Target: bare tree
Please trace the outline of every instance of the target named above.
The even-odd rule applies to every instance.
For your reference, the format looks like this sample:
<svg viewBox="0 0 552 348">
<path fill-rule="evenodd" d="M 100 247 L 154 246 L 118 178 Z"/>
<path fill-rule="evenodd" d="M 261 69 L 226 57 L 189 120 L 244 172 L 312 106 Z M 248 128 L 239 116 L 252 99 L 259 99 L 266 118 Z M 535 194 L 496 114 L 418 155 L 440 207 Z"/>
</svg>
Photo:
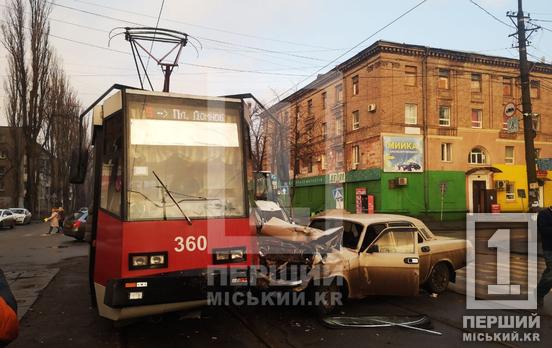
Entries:
<svg viewBox="0 0 552 348">
<path fill-rule="evenodd" d="M 59 201 L 70 202 L 74 193 L 69 185 L 68 178 L 71 148 L 78 142 L 79 124 L 78 112 L 80 107 L 76 95 L 71 89 L 66 77 L 54 55 L 49 40 L 51 3 L 43 0 L 28 0 L 28 11 L 23 0 L 9 0 L 5 13 L 5 20 L 1 27 L 0 41 L 7 50 L 8 66 L 8 76 L 4 86 L 8 99 L 6 114 L 15 146 L 11 167 L 19 181 L 17 189 L 18 204 L 24 203 L 30 210 L 36 211 L 38 202 L 38 189 L 41 185 L 45 175 L 51 175 L 52 183 L 50 194 L 55 194 Z"/>
<path fill-rule="evenodd" d="M 267 153 L 268 124 L 269 124 L 264 114 L 264 110 L 260 106 L 256 105 L 251 113 L 251 125 L 250 129 L 253 166 L 253 171 L 263 171 Z"/>
<path fill-rule="evenodd" d="M 52 62 L 50 77 L 50 90 L 44 130 L 44 139 L 43 148 L 47 151 L 49 159 L 49 166 L 52 182 L 50 195 L 56 197 L 58 202 L 52 202 L 62 204 L 71 209 L 75 209 L 76 188 L 70 185 L 69 180 L 70 165 L 72 149 L 79 144 L 79 135 L 87 132 L 79 132 L 80 123 L 79 118 L 79 112 L 80 106 L 75 93 L 71 88 L 65 74 L 55 58 Z"/>
</svg>

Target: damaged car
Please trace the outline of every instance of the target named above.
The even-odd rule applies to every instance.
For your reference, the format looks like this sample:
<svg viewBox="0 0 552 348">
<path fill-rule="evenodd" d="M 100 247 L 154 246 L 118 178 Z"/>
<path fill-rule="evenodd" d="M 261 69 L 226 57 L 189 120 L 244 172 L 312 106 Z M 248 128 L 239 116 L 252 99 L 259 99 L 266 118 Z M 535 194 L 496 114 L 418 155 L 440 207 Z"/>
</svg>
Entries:
<svg viewBox="0 0 552 348">
<path fill-rule="evenodd" d="M 279 219 L 271 219 L 263 227 L 260 235 L 268 238 L 261 238 L 259 247 L 261 262 L 269 270 L 265 276 L 269 286 L 287 286 L 296 291 L 310 290 L 331 293 L 338 292 L 342 299 L 358 299 L 373 295 L 415 296 L 422 286 L 432 293 L 441 293 L 445 291 L 450 281 L 455 282 L 455 271 L 466 266 L 466 247 L 468 243 L 464 240 L 435 236 L 420 220 L 407 216 L 384 214 L 343 214 L 330 214 L 314 217 L 308 227 L 289 224 Z M 325 313 L 332 312 L 339 303 L 323 301 L 316 305 Z"/>
</svg>

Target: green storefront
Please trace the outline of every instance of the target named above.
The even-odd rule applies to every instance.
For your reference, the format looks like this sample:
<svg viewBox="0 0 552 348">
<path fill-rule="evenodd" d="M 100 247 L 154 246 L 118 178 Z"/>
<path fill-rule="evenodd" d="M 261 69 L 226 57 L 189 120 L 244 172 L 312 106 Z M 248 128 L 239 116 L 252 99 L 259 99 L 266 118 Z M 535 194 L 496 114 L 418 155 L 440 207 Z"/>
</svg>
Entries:
<svg viewBox="0 0 552 348">
<path fill-rule="evenodd" d="M 297 179 L 294 197 L 294 207 L 309 208 L 312 214 L 328 209 L 333 209 L 340 205 L 341 195 L 343 200 L 342 207 L 351 212 L 355 212 L 357 205 L 357 188 L 365 190 L 367 195 L 374 195 L 374 205 L 376 213 L 386 213 L 405 214 L 415 216 L 429 216 L 435 219 L 441 219 L 441 211 L 444 220 L 456 220 L 465 218 L 466 208 L 466 188 L 465 173 L 458 171 L 429 171 L 418 173 L 401 172 L 397 173 L 387 173 L 378 168 L 363 170 L 356 170 L 345 173 L 337 173 L 319 176 Z"/>
</svg>

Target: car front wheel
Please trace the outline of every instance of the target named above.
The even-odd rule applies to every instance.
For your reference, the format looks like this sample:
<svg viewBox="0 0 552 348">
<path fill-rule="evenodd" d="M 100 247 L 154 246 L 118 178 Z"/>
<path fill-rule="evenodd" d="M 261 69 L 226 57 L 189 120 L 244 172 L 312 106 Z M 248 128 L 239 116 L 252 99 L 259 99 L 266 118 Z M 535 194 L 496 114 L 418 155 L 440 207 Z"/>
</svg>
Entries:
<svg viewBox="0 0 552 348">
<path fill-rule="evenodd" d="M 450 272 L 448 267 L 445 263 L 441 262 L 436 264 L 433 269 L 426 284 L 427 290 L 433 293 L 439 294 L 444 292 L 447 288 L 450 280 Z"/>
</svg>

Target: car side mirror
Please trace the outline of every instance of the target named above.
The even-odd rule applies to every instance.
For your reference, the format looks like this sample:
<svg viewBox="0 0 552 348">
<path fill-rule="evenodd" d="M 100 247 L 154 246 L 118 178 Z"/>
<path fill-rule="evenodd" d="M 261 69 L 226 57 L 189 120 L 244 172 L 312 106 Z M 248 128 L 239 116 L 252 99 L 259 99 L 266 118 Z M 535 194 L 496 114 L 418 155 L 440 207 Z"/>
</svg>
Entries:
<svg viewBox="0 0 552 348">
<path fill-rule="evenodd" d="M 370 246 L 367 250 L 368 254 L 369 253 L 379 252 L 379 246 L 376 244 L 374 244 Z"/>
<path fill-rule="evenodd" d="M 70 176 L 70 184 L 80 184 L 84 183 L 88 162 L 88 151 L 84 149 L 82 150 L 74 150 L 71 155 Z"/>
</svg>

